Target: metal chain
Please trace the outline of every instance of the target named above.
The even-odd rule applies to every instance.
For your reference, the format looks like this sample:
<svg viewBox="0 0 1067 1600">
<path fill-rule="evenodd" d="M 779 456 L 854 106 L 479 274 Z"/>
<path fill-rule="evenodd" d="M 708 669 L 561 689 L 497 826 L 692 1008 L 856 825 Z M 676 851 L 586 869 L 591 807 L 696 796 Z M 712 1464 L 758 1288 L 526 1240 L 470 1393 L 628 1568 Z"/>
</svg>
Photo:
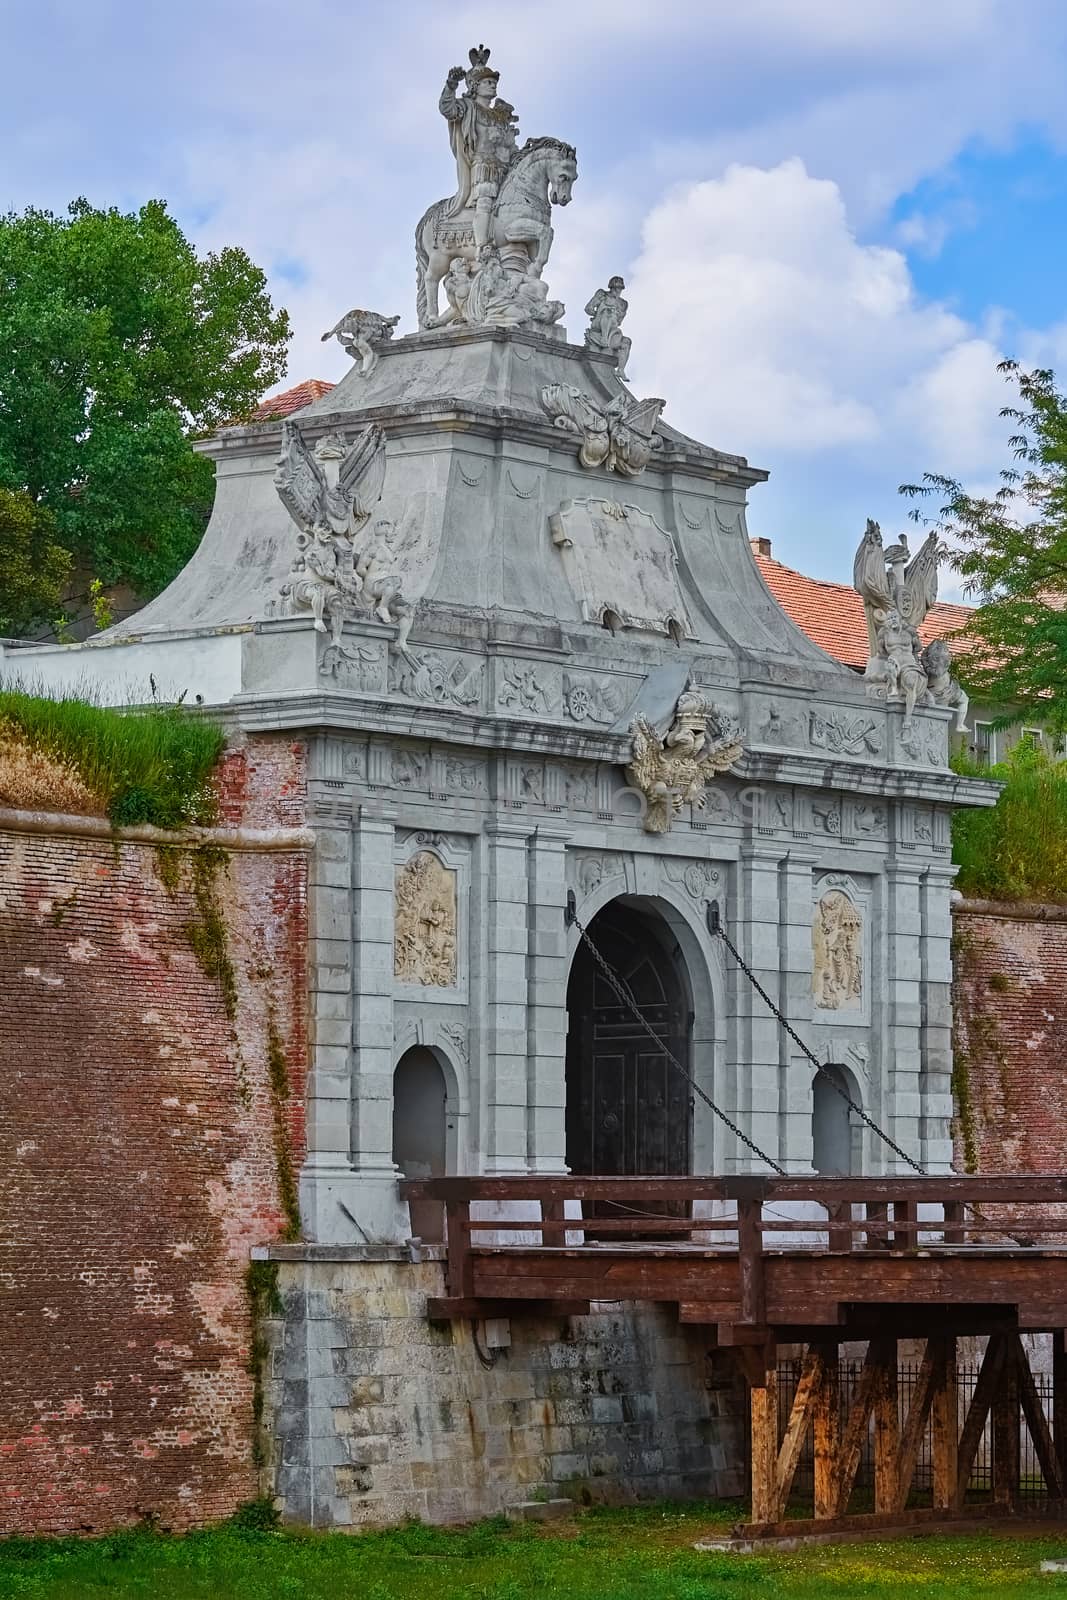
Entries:
<svg viewBox="0 0 1067 1600">
<path fill-rule="evenodd" d="M 591 937 L 576 915 L 572 912 L 569 919 L 577 929 L 580 937 L 588 948 L 610 986 L 669 1062 L 686 1080 L 691 1088 L 730 1131 L 758 1158 L 780 1176 L 787 1177 L 786 1170 L 754 1143 L 708 1095 L 668 1047 L 644 1016 L 627 984 L 608 963 Z"/>
<path fill-rule="evenodd" d="M 926 1176 L 925 1169 L 902 1149 L 851 1097 L 837 1082 L 800 1037 L 744 960 L 726 933 L 717 915 L 713 920 L 713 936 L 719 937 L 729 950 L 740 969 L 763 1000 L 788 1036 L 849 1107 L 893 1152 L 919 1175 Z"/>
</svg>

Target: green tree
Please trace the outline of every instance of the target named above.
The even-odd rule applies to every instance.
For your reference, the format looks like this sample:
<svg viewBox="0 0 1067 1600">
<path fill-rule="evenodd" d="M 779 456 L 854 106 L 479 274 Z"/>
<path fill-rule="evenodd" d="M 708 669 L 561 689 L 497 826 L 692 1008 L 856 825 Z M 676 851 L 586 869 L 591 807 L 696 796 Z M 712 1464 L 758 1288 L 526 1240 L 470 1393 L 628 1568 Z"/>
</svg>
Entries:
<svg viewBox="0 0 1067 1600">
<path fill-rule="evenodd" d="M 52 615 L 59 606 L 61 594 L 72 565 L 70 553 L 55 541 L 55 524 L 49 510 L 37 504 L 27 493 L 0 488 L 0 634 L 18 635 L 40 617 Z"/>
<path fill-rule="evenodd" d="M 0 484 L 24 493 L 54 517 L 55 537 L 77 564 L 108 583 L 125 582 L 147 598 L 167 584 L 197 547 L 213 497 L 213 467 L 193 453 L 190 440 L 251 412 L 261 395 L 283 375 L 289 331 L 288 314 L 272 306 L 263 272 L 237 247 L 199 256 L 160 200 L 149 202 L 135 214 L 98 210 L 80 198 L 64 217 L 33 209 L 0 217 Z"/>
<path fill-rule="evenodd" d="M 960 637 L 975 641 L 972 650 L 957 656 L 955 666 L 972 697 L 1008 708 L 1007 716 L 1045 723 L 1053 734 L 1067 733 L 1067 397 L 1057 389 L 1052 370 L 1023 371 L 1015 361 L 1004 361 L 999 368 L 1018 391 L 1019 402 L 1000 411 L 1017 426 L 1009 442 L 1017 464 L 1000 470 L 1001 485 L 990 498 L 969 494 L 954 477 L 927 472 L 920 483 L 901 485 L 901 493 L 914 499 L 937 497 L 941 502 L 936 524 L 949 541 L 951 559 L 978 607 Z M 921 507 L 915 507 L 913 518 L 925 522 Z"/>
</svg>

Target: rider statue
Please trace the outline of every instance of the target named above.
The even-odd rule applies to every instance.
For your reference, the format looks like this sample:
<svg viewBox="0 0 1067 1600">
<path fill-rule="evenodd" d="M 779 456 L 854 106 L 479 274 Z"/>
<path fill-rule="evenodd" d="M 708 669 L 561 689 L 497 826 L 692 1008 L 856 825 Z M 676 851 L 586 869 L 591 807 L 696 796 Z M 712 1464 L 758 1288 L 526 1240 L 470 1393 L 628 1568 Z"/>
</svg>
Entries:
<svg viewBox="0 0 1067 1600">
<path fill-rule="evenodd" d="M 513 107 L 496 95 L 500 75 L 488 65 L 489 49 L 482 46 L 470 50 L 470 68 L 458 66 L 450 69 L 438 107 L 449 124 L 449 136 L 457 166 L 458 190 L 447 211 L 451 217 L 470 207 L 474 208 L 473 233 L 477 252 L 489 243 L 490 220 L 500 184 L 516 150 L 517 119 Z M 457 96 L 458 86 L 465 78 L 468 91 Z"/>
</svg>

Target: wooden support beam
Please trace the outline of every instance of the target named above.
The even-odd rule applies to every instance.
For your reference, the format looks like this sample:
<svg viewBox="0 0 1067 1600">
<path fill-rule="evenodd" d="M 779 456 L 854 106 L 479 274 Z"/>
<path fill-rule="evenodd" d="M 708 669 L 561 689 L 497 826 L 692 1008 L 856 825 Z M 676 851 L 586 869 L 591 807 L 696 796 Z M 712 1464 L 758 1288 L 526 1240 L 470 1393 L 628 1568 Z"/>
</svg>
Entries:
<svg viewBox="0 0 1067 1600">
<path fill-rule="evenodd" d="M 837 1464 L 833 1516 L 845 1516 L 851 1496 L 876 1395 L 883 1380 L 883 1369 L 888 1359 L 892 1342 L 881 1339 L 872 1339 L 869 1343 L 857 1391 L 844 1428 Z"/>
<path fill-rule="evenodd" d="M 897 1474 L 900 1438 L 898 1394 L 897 1342 L 896 1338 L 886 1338 L 884 1359 L 880 1367 L 880 1379 L 874 1401 L 874 1494 L 876 1514 L 890 1514 L 897 1502 Z"/>
<path fill-rule="evenodd" d="M 922 1439 L 931 1407 L 937 1370 L 937 1354 L 936 1341 L 928 1340 L 917 1378 L 902 1435 L 898 1457 L 895 1511 L 902 1512 L 906 1506 Z"/>
<path fill-rule="evenodd" d="M 1056 1450 L 1062 1477 L 1067 1483 L 1067 1333 L 1062 1327 L 1053 1333 L 1053 1431 Z"/>
<path fill-rule="evenodd" d="M 826 1351 L 814 1348 L 808 1351 L 805 1357 L 791 1410 L 777 1458 L 777 1505 L 773 1521 L 783 1517 L 801 1453 L 825 1378 L 827 1360 Z M 830 1350 L 829 1361 L 836 1371 L 836 1350 Z M 818 1445 L 816 1441 L 816 1461 L 818 1458 Z"/>
<path fill-rule="evenodd" d="M 737 1201 L 740 1292 L 743 1321 L 753 1325 L 766 1325 L 766 1297 L 764 1273 L 764 1259 L 760 1224 L 762 1219 L 762 1197 L 742 1195 Z"/>
<path fill-rule="evenodd" d="M 956 1338 L 953 1334 L 940 1336 L 930 1342 L 935 1348 L 935 1372 L 932 1400 L 932 1503 L 935 1508 L 947 1510 L 955 1503 L 958 1479 L 958 1426 L 957 1353 Z"/>
<path fill-rule="evenodd" d="M 840 1417 L 838 1352 L 835 1346 L 818 1346 L 821 1360 L 821 1381 L 816 1392 L 813 1420 L 813 1459 L 814 1463 L 813 1510 L 816 1520 L 823 1520 L 836 1515 Z"/>
<path fill-rule="evenodd" d="M 1021 1410 L 1033 1441 L 1036 1456 L 1051 1497 L 1055 1499 L 1063 1499 L 1065 1491 L 1065 1480 L 1049 1425 L 1036 1386 L 1025 1349 L 1019 1336 L 1015 1334 L 1017 1380 Z"/>
<path fill-rule="evenodd" d="M 754 1524 L 772 1524 L 778 1520 L 778 1392 L 776 1367 L 762 1371 L 762 1384 L 752 1384 L 750 1397 L 751 1413 L 751 1516 Z"/>
<path fill-rule="evenodd" d="M 1003 1367 L 992 1405 L 993 1484 L 994 1500 L 1009 1509 L 1013 1508 L 1018 1496 L 1020 1473 L 1020 1427 L 1017 1362 L 1019 1342 L 1007 1334 Z"/>
<path fill-rule="evenodd" d="M 678 1307 L 679 1322 L 686 1324 L 703 1324 L 734 1323 L 740 1320 L 740 1302 L 713 1302 L 681 1301 Z"/>
<path fill-rule="evenodd" d="M 463 1198 L 448 1198 L 445 1205 L 447 1254 L 446 1271 L 446 1285 L 450 1297 L 471 1298 L 474 1293 L 474 1262 L 471 1253 L 469 1233 L 470 1200 Z"/>
<path fill-rule="evenodd" d="M 957 1453 L 957 1482 L 954 1510 L 962 1509 L 973 1466 L 993 1400 L 998 1388 L 1006 1355 L 1008 1335 L 998 1331 L 989 1337 L 968 1412 L 960 1435 Z"/>
</svg>

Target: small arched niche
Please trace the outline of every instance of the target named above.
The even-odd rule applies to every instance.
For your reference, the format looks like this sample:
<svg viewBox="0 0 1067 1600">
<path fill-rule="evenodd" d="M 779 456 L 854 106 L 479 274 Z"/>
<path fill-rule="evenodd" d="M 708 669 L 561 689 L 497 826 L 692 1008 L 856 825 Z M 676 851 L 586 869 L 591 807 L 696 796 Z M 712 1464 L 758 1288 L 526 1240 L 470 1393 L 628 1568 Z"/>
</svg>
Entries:
<svg viewBox="0 0 1067 1600">
<path fill-rule="evenodd" d="M 447 1085 L 441 1066 L 432 1050 L 420 1045 L 407 1049 L 395 1069 L 393 1083 L 393 1161 L 405 1178 L 426 1179 L 445 1175 L 447 1167 Z M 443 1237 L 443 1207 L 436 1201 L 412 1201 L 409 1205 L 412 1235 L 427 1242 L 440 1242 Z"/>
<path fill-rule="evenodd" d="M 842 1093 L 848 1094 L 853 1100 L 857 1099 L 856 1090 L 849 1074 L 837 1064 L 828 1064 L 816 1075 L 812 1087 L 812 1113 L 813 1165 L 816 1172 L 823 1176 L 847 1176 L 853 1174 L 858 1166 L 856 1145 L 859 1129 L 854 1123 L 853 1114 Z"/>
</svg>

